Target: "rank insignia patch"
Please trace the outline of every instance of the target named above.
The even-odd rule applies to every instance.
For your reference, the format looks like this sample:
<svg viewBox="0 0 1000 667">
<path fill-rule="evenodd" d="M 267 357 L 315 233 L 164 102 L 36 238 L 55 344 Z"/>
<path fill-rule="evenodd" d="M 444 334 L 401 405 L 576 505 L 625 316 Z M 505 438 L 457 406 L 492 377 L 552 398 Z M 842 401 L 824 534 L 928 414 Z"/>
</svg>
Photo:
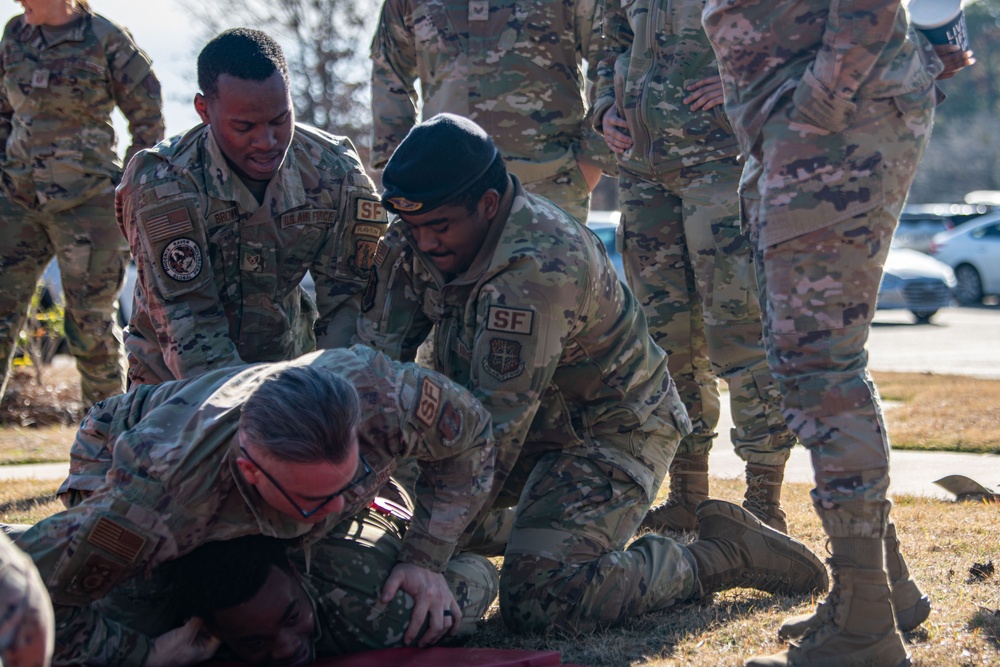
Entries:
<svg viewBox="0 0 1000 667">
<path fill-rule="evenodd" d="M 483 359 L 482 364 L 485 371 L 500 381 L 505 381 L 516 377 L 523 373 L 525 367 L 521 357 L 521 346 L 519 342 L 501 338 L 494 338 L 489 341 L 490 350 L 488 355 Z"/>
<path fill-rule="evenodd" d="M 162 267 L 169 277 L 180 282 L 187 282 L 197 277 L 200 273 L 202 266 L 202 253 L 198 245 L 194 240 L 187 238 L 180 238 L 168 244 L 163 251 L 161 258 Z"/>
</svg>

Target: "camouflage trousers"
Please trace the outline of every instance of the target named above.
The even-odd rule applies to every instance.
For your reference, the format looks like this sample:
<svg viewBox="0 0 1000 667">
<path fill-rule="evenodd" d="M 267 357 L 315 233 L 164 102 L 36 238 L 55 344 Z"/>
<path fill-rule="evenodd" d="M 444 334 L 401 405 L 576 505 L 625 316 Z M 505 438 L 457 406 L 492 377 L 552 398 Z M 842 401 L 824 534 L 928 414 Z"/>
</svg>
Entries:
<svg viewBox="0 0 1000 667">
<path fill-rule="evenodd" d="M 564 168 L 553 175 L 541 179 L 530 181 L 521 180 L 525 191 L 545 198 L 554 203 L 579 221 L 586 223 L 589 213 L 591 196 L 587 182 L 574 157 Z"/>
<path fill-rule="evenodd" d="M 882 537 L 891 505 L 887 499 L 889 446 L 880 399 L 867 367 L 868 357 L 865 347 L 875 308 L 883 266 L 897 220 L 930 131 L 933 116 L 932 97 L 929 93 L 906 111 L 894 100 L 864 100 L 851 127 L 839 135 L 828 135 L 819 144 L 829 143 L 828 160 L 842 169 L 855 165 L 843 178 L 851 196 L 840 199 L 823 161 L 799 159 L 816 146 L 802 143 L 802 129 L 783 123 L 780 109 L 766 126 L 761 154 L 746 166 L 744 204 L 755 245 L 756 266 L 762 299 L 764 335 L 769 364 L 783 394 L 782 411 L 789 426 L 811 453 L 816 484 L 811 496 L 828 534 L 834 537 Z M 774 212 L 774 220 L 799 222 L 800 234 L 769 244 L 763 238 L 770 214 L 762 202 L 794 202 L 804 206 L 811 191 L 819 209 L 839 200 L 846 209 L 860 191 L 868 195 L 861 212 L 838 219 L 809 216 L 809 209 Z M 774 190 L 796 192 L 797 200 L 777 196 Z M 805 164 L 819 165 L 816 174 L 808 174 Z"/>
<path fill-rule="evenodd" d="M 703 454 L 710 451 L 721 412 L 717 376 L 728 381 L 731 412 L 735 424 L 730 436 L 737 453 L 747 462 L 769 465 L 784 464 L 795 441 L 780 412 L 780 394 L 767 366 L 763 345 L 756 279 L 753 273 L 752 248 L 748 235 L 741 231 L 737 190 L 742 167 L 732 158 L 675 170 L 653 180 L 621 169 L 619 183 L 622 221 L 620 245 L 628 283 L 644 311 L 654 340 L 667 352 L 670 372 L 695 428 L 680 444 L 680 452 Z"/>
<path fill-rule="evenodd" d="M 687 550 L 669 538 L 651 533 L 628 544 L 653 501 L 643 487 L 619 468 L 606 462 L 574 455 L 572 450 L 551 451 L 519 462 L 505 485 L 502 497 L 520 491 L 500 577 L 500 608 L 507 626 L 517 632 L 541 631 L 552 628 L 571 633 L 587 633 L 649 611 L 666 608 L 693 595 L 695 587 L 695 567 Z M 651 451 L 658 453 L 652 466 L 655 490 L 661 484 L 680 438 L 671 426 L 652 433 L 631 432 L 602 438 L 621 441 L 610 445 L 625 451 L 642 451 L 645 460 L 652 461 Z"/>
<path fill-rule="evenodd" d="M 25 323 L 36 284 L 52 257 L 56 256 L 61 276 L 65 307 L 65 336 L 80 373 L 83 402 L 89 406 L 100 400 L 123 392 L 125 367 L 121 331 L 116 321 L 117 299 L 123 284 L 129 253 L 127 243 L 115 223 L 114 192 L 110 190 L 74 208 L 56 213 L 32 212 L 0 194 L 0 218 L 6 241 L 0 261 L 0 367 L 4 374 L 0 397 L 4 394 L 9 377 L 14 343 Z"/>
</svg>

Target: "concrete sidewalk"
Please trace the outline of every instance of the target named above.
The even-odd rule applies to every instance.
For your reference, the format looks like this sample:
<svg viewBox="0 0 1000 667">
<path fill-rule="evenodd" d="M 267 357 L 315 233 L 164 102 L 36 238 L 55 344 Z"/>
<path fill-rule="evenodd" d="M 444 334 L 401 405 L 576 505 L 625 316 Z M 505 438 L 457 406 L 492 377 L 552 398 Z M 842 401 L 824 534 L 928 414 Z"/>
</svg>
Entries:
<svg viewBox="0 0 1000 667">
<path fill-rule="evenodd" d="M 941 452 L 901 451 L 892 452 L 889 495 L 912 495 L 933 497 L 950 500 L 955 499 L 951 494 L 934 484 L 933 481 L 952 474 L 966 475 L 994 491 L 1000 488 L 1000 455 Z M 728 435 L 732 426 L 727 393 L 723 393 L 722 414 L 718 430 L 719 435 L 710 457 L 710 474 L 715 477 L 743 479 L 744 475 L 744 462 L 733 452 Z M 34 478 L 41 480 L 62 480 L 68 475 L 68 463 L 0 466 L 0 481 L 13 479 Z M 814 478 L 809 452 L 800 446 L 794 449 L 786 469 L 786 482 L 811 484 Z"/>
</svg>

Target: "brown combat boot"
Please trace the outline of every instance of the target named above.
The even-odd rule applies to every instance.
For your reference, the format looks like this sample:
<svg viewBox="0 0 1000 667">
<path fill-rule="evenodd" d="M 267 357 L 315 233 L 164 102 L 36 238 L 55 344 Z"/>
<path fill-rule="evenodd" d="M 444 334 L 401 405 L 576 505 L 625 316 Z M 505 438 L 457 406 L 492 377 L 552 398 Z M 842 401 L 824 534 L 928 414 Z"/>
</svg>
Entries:
<svg viewBox="0 0 1000 667">
<path fill-rule="evenodd" d="M 829 583 L 826 567 L 805 545 L 764 525 L 752 515 L 735 504 L 719 500 L 708 500 L 698 505 L 699 539 L 687 546 L 694 558 L 697 568 L 697 580 L 701 596 L 735 587 L 748 587 L 771 593 L 798 594 L 827 590 Z"/>
<path fill-rule="evenodd" d="M 897 627 L 901 632 L 908 632 L 916 628 L 929 616 L 931 605 L 927 596 L 923 595 L 914 579 L 910 575 L 906 564 L 900 551 L 895 525 L 889 521 L 884 541 L 886 563 L 890 584 L 890 594 Z M 779 629 L 779 638 L 785 641 L 802 637 L 822 622 L 819 617 L 826 615 L 825 601 L 819 604 L 815 613 L 801 615 L 787 619 Z"/>
<path fill-rule="evenodd" d="M 784 473 L 784 464 L 770 465 L 747 463 L 746 468 L 746 476 L 747 488 L 742 506 L 749 511 L 766 525 L 780 532 L 787 534 L 788 530 L 786 520 L 786 515 L 780 507 L 781 492 Z"/>
<path fill-rule="evenodd" d="M 756 657 L 746 662 L 747 667 L 906 667 L 911 664 L 901 637 L 895 627 L 887 574 L 883 568 L 861 568 L 858 562 L 876 564 L 883 560 L 881 541 L 876 538 L 832 540 L 834 555 L 830 560 L 835 585 L 815 615 L 817 620 L 807 634 L 789 645 L 787 650 L 776 655 Z M 845 552 L 876 554 L 876 558 L 860 558 L 856 560 L 845 556 Z M 860 548 L 837 548 L 836 542 L 861 544 Z"/>
<path fill-rule="evenodd" d="M 707 500 L 709 491 L 708 472 L 708 454 L 678 453 L 674 457 L 669 468 L 669 495 L 665 502 L 651 509 L 643 521 L 640 527 L 657 532 L 668 531 L 693 531 L 698 529 L 696 509 L 701 502 Z"/>
</svg>

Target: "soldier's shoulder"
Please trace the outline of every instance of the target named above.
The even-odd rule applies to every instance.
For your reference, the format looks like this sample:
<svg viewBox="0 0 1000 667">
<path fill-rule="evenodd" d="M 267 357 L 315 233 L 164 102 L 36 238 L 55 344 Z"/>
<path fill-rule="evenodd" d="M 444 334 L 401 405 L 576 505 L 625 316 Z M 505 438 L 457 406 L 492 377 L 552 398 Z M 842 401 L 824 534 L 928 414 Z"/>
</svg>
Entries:
<svg viewBox="0 0 1000 667">
<path fill-rule="evenodd" d="M 345 136 L 335 135 L 306 124 L 296 123 L 293 143 L 298 151 L 303 151 L 314 165 L 327 169 L 338 171 L 342 174 L 352 171 L 364 171 L 360 157 L 352 142 Z"/>
<path fill-rule="evenodd" d="M 3 40 L 5 43 L 10 39 L 15 39 L 28 27 L 23 14 L 12 17 L 6 24 L 3 33 Z"/>
<path fill-rule="evenodd" d="M 200 125 L 185 133 L 168 138 L 148 149 L 140 151 L 129 161 L 118 188 L 119 196 L 126 196 L 137 187 L 171 181 L 181 184 L 180 189 L 194 189 L 191 174 L 201 168 L 198 148 L 207 126 Z M 182 184 L 192 183 L 190 188 Z"/>
<path fill-rule="evenodd" d="M 133 50 L 139 50 L 134 39 L 128 29 L 121 25 L 99 14 L 91 13 L 90 18 L 90 28 L 99 41 L 107 48 L 115 49 L 122 48 Z"/>
</svg>

